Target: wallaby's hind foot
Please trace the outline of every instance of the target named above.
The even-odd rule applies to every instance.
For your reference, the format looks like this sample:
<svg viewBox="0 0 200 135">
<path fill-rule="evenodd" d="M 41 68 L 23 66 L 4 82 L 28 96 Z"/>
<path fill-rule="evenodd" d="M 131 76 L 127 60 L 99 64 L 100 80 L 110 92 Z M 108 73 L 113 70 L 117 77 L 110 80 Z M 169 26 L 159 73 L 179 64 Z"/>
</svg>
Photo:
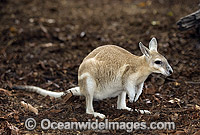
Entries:
<svg viewBox="0 0 200 135">
<path fill-rule="evenodd" d="M 104 119 L 105 117 L 105 115 L 97 112 L 86 112 L 87 114 L 91 114 L 95 117 L 100 117 L 98 118 Z"/>
</svg>

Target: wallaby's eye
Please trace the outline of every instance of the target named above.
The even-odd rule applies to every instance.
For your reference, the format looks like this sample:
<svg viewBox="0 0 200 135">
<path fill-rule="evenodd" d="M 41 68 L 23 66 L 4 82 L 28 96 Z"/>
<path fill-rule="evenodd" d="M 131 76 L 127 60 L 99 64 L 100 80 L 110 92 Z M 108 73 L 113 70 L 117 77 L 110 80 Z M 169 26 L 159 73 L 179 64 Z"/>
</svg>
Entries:
<svg viewBox="0 0 200 135">
<path fill-rule="evenodd" d="M 157 60 L 153 63 L 158 64 L 160 64 L 158 65 L 162 64 L 162 61 L 158 60 Z"/>
</svg>

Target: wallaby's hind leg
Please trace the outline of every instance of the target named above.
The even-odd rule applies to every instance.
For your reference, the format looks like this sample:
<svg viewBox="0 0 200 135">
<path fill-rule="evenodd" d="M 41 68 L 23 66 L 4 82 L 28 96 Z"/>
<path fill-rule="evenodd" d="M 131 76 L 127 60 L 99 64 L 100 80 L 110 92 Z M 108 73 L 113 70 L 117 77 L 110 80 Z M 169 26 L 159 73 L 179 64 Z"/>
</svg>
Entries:
<svg viewBox="0 0 200 135">
<path fill-rule="evenodd" d="M 117 105 L 117 109 L 127 109 L 125 110 L 131 111 L 132 109 L 126 106 L 126 92 L 124 91 L 119 95 L 118 96 Z"/>
<path fill-rule="evenodd" d="M 92 95 L 87 95 L 86 98 L 86 113 L 89 114 L 93 114 L 95 118 L 96 117 L 99 117 L 103 119 L 104 117 L 105 119 L 105 115 L 97 112 L 94 112 L 93 105 L 93 99 Z"/>
<path fill-rule="evenodd" d="M 104 117 L 105 119 L 105 115 L 97 112 L 94 112 L 93 105 L 93 95 L 96 88 L 96 84 L 94 79 L 88 74 L 86 78 L 85 76 L 85 81 L 86 79 L 85 84 L 86 82 L 85 88 L 83 88 L 85 92 L 84 93 L 86 94 L 84 94 L 86 98 L 86 113 L 89 114 L 93 114 L 95 118 L 96 117 L 99 117 L 103 119 Z"/>
</svg>

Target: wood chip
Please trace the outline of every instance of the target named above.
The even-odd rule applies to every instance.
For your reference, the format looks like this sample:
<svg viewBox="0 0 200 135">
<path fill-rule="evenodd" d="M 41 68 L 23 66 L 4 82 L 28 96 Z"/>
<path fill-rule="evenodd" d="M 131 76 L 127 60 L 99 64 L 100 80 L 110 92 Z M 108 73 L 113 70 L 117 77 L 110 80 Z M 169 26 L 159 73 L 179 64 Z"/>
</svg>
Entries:
<svg viewBox="0 0 200 135">
<path fill-rule="evenodd" d="M 36 114 L 37 116 L 38 114 L 38 109 L 34 107 L 30 104 L 28 103 L 24 103 L 26 102 L 22 101 L 20 102 L 23 107 L 28 110 Z"/>
<path fill-rule="evenodd" d="M 72 97 L 72 93 L 67 93 L 66 95 L 62 96 L 62 99 L 66 102 Z"/>
<path fill-rule="evenodd" d="M 200 106 L 196 105 L 195 104 L 195 109 L 198 110 L 200 110 Z"/>
</svg>

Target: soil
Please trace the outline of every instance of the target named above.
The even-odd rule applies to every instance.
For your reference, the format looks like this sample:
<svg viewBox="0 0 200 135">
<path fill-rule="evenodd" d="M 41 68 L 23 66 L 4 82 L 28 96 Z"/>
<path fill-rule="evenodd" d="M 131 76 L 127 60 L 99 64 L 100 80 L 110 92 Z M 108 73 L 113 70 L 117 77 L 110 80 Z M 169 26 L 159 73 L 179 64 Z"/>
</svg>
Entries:
<svg viewBox="0 0 200 135">
<path fill-rule="evenodd" d="M 148 134 L 156 135 L 171 134 L 192 134 L 200 132 L 200 54 L 200 44 L 199 37 L 194 29 L 186 31 L 179 31 L 176 22 L 182 17 L 198 9 L 198 0 L 170 0 L 166 1 L 162 0 L 155 1 L 149 0 L 104 0 L 100 1 L 90 0 L 81 0 L 77 1 L 63 0 L 32 0 L 34 1 L 26 0 L 17 1 L 5 0 L 0 0 L 0 85 L 2 89 L 0 89 L 0 134 L 41 134 L 45 133 L 60 134 Z M 113 98 L 100 101 L 94 101 L 94 107 L 95 111 L 105 114 L 108 121 L 141 122 L 163 122 L 170 121 L 175 122 L 176 129 L 172 130 L 134 130 L 130 133 L 125 130 L 43 130 L 38 123 L 34 130 L 30 131 L 26 129 L 24 123 L 26 119 L 32 117 L 39 123 L 44 117 L 56 122 L 88 121 L 88 119 L 95 120 L 92 116 L 85 113 L 85 99 L 82 97 L 76 97 L 72 96 L 69 100 L 55 99 L 48 97 L 44 97 L 37 94 L 18 90 L 12 90 L 12 85 L 32 85 L 53 91 L 64 91 L 72 87 L 77 86 L 77 74 L 78 68 L 84 57 L 96 47 L 107 44 L 114 44 L 120 46 L 137 55 L 142 55 L 137 44 L 142 41 L 147 47 L 149 41 L 152 37 L 156 37 L 159 43 L 158 50 L 162 54 L 167 58 L 174 71 L 172 75 L 168 77 L 158 74 L 151 74 L 145 82 L 144 90 L 138 101 L 134 103 L 127 102 L 127 106 L 134 108 L 151 110 L 151 115 L 143 115 L 136 112 L 131 112 L 124 110 L 116 110 L 116 104 L 117 98 Z M 37 116 L 32 112 L 25 109 L 20 103 L 22 100 L 38 109 L 39 113 Z"/>
</svg>

